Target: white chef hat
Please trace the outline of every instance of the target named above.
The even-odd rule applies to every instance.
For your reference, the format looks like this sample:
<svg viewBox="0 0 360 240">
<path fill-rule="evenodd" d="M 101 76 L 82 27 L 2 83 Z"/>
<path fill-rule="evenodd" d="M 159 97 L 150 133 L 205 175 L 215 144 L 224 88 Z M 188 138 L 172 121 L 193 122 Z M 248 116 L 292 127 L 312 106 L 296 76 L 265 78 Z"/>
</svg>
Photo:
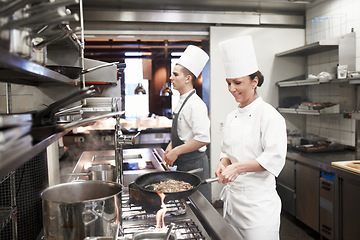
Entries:
<svg viewBox="0 0 360 240">
<path fill-rule="evenodd" d="M 259 70 L 258 67 L 255 53 L 253 45 L 252 37 L 248 35 L 244 36 L 238 37 L 232 39 L 223 41 L 219 43 L 220 51 L 225 70 L 226 78 L 237 78 L 249 75 L 254 73 Z"/>
<path fill-rule="evenodd" d="M 194 77 L 198 77 L 209 59 L 209 57 L 207 53 L 200 48 L 196 46 L 192 45 L 189 45 L 184 52 L 180 58 L 177 63 L 182 65 L 182 66 L 186 68 L 196 76 Z"/>
</svg>

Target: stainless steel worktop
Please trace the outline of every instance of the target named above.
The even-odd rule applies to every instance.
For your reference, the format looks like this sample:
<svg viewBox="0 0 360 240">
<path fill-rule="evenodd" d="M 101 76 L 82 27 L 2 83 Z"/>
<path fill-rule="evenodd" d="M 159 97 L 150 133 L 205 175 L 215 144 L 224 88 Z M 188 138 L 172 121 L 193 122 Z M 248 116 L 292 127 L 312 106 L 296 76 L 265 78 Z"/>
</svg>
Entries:
<svg viewBox="0 0 360 240">
<path fill-rule="evenodd" d="M 156 156 L 163 156 L 163 150 L 158 148 L 137 148 L 133 149 L 124 149 L 124 185 L 126 186 L 130 183 L 136 179 L 136 177 L 145 173 L 156 171 L 162 171 L 163 168 L 158 160 Z M 94 164 L 110 164 L 115 166 L 115 150 L 108 150 L 104 151 L 84 151 L 81 156 L 76 165 L 72 173 L 82 173 L 87 171 L 87 168 Z M 85 176 L 72 176 L 72 178 L 88 178 Z"/>
<path fill-rule="evenodd" d="M 360 152 L 350 150 L 338 151 L 334 152 L 312 153 L 308 153 L 300 152 L 296 150 L 289 148 L 287 154 L 287 158 L 293 160 L 297 161 L 310 166 L 321 169 L 328 172 L 333 172 L 342 177 L 349 178 L 360 181 L 360 175 L 341 169 L 331 166 L 332 162 L 340 161 L 344 161 L 359 160 L 360 158 Z"/>
</svg>

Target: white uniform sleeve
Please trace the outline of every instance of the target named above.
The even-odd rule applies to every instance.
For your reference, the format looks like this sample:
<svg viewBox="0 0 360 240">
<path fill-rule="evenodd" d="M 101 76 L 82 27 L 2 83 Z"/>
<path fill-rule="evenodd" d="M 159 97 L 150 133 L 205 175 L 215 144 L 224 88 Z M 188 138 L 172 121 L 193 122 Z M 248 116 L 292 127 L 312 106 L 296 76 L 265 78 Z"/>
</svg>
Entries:
<svg viewBox="0 0 360 240">
<path fill-rule="evenodd" d="M 193 131 L 194 139 L 200 142 L 210 143 L 210 121 L 205 103 L 199 101 L 195 104 L 191 104 L 191 109 L 189 113 L 191 116 L 186 120 L 191 128 L 192 133 Z"/>
<path fill-rule="evenodd" d="M 262 167 L 277 177 L 280 173 L 284 165 L 287 151 L 287 140 L 286 125 L 285 120 L 280 113 L 279 113 L 274 109 L 268 109 L 264 114 L 261 123 L 261 142 L 263 149 L 263 153 L 256 159 Z"/>
</svg>

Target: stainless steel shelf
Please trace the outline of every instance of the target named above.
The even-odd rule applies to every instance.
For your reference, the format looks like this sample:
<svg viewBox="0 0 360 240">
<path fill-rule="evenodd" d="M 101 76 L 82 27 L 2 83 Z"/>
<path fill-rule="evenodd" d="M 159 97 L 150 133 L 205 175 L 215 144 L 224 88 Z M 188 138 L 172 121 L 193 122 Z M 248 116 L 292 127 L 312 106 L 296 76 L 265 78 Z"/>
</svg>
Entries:
<svg viewBox="0 0 360 240">
<path fill-rule="evenodd" d="M 339 44 L 339 39 L 335 38 L 336 39 L 325 40 L 321 40 L 321 41 L 309 44 L 296 48 L 282 52 L 275 55 L 277 57 L 301 56 L 306 56 L 312 54 L 318 53 L 330 50 L 337 49 Z"/>
<path fill-rule="evenodd" d="M 59 139 L 70 131 L 72 129 L 69 129 L 62 132 L 57 133 L 44 138 L 43 140 L 37 143 L 30 147 L 22 149 L 21 151 L 16 151 L 10 158 L 2 159 L 0 162 L 0 179 L 1 179 L 9 174 L 9 172 L 14 171 L 19 167 L 37 155 L 45 149 L 51 144 Z"/>
<path fill-rule="evenodd" d="M 0 48 L 0 76 L 1 74 L 0 82 L 6 82 L 20 84 L 28 85 L 37 86 L 45 84 L 62 85 L 75 85 L 75 80 L 69 78 L 63 75 L 49 69 L 43 66 L 14 55 L 10 53 L 6 50 Z"/>
<path fill-rule="evenodd" d="M 304 109 L 286 108 L 277 108 L 280 113 L 301 114 L 304 115 L 313 115 L 332 114 L 338 114 L 340 113 L 339 109 L 339 105 L 337 103 L 337 105 L 319 110 Z"/>
<path fill-rule="evenodd" d="M 333 79 L 325 82 L 318 79 L 298 79 L 298 80 L 280 81 L 276 83 L 278 87 L 288 87 L 307 86 L 311 85 L 328 84 L 347 83 L 351 84 L 355 84 L 357 83 L 353 83 L 348 79 Z"/>
</svg>

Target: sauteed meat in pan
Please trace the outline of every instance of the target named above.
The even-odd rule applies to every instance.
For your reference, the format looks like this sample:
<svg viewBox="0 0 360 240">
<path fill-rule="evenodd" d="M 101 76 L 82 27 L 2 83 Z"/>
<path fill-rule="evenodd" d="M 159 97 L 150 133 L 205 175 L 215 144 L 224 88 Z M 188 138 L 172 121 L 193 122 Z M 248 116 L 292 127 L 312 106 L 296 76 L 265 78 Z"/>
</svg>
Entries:
<svg viewBox="0 0 360 240">
<path fill-rule="evenodd" d="M 180 192 L 189 190 L 194 188 L 194 186 L 189 183 L 183 181 L 173 180 L 168 180 L 166 181 L 162 181 L 159 183 L 157 183 L 151 184 L 145 187 L 148 189 L 149 189 L 153 190 L 157 192 L 167 193 L 176 192 Z"/>
</svg>

